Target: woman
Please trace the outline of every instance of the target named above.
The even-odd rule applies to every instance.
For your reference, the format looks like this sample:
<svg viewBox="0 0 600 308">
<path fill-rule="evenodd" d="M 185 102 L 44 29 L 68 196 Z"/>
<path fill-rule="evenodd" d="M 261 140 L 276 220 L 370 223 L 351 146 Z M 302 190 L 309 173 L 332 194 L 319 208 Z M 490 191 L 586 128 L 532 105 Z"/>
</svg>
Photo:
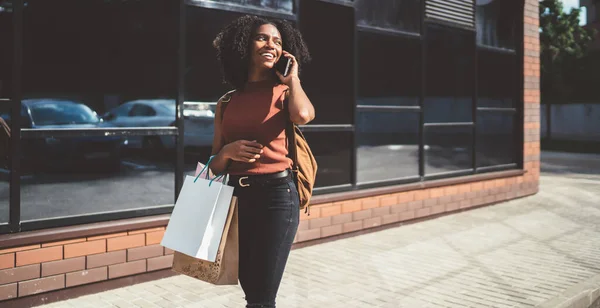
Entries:
<svg viewBox="0 0 600 308">
<path fill-rule="evenodd" d="M 215 174 L 228 173 L 230 177 L 229 184 L 235 187 L 235 194 L 238 198 L 239 214 L 239 235 L 240 245 L 239 278 L 248 307 L 274 307 L 277 293 L 299 222 L 299 196 L 290 171 L 292 162 L 288 157 L 285 129 L 288 121 L 298 124 L 306 124 L 315 118 L 314 108 L 302 88 L 299 77 L 299 65 L 308 61 L 310 56 L 301 34 L 288 23 L 283 21 L 274 21 L 252 16 L 246 16 L 234 21 L 220 32 L 214 42 L 226 82 L 236 88 L 224 109 L 221 101 L 216 112 L 211 168 Z M 283 77 L 274 67 L 281 58 L 290 58 L 292 62 L 291 72 Z"/>
</svg>

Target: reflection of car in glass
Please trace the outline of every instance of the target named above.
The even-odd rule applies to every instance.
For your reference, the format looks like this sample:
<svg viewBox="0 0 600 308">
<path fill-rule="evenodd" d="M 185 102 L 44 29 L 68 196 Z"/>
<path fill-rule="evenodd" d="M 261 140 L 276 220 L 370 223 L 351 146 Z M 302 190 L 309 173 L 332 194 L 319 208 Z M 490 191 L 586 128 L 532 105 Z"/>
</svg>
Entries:
<svg viewBox="0 0 600 308">
<path fill-rule="evenodd" d="M 141 99 L 127 102 L 118 107 L 114 108 L 104 115 L 105 121 L 119 127 L 162 127 L 175 125 L 176 101 L 167 99 Z M 206 147 L 212 145 L 214 113 L 208 103 L 204 103 L 184 102 L 184 128 L 185 130 L 184 141 L 186 147 Z M 173 149 L 175 145 L 175 139 L 171 136 L 140 136 L 140 137 L 128 137 L 128 146 L 134 148 L 157 149 Z"/>
<path fill-rule="evenodd" d="M 22 139 L 24 162 L 33 166 L 47 165 L 58 166 L 64 163 L 72 164 L 94 162 L 95 164 L 110 168 L 118 168 L 120 164 L 120 149 L 123 143 L 122 137 L 114 136 L 83 136 L 79 137 L 49 138 Z M 21 124 L 23 128 L 42 129 L 79 129 L 109 127 L 96 113 L 87 106 L 72 100 L 62 99 L 47 99 L 26 99 L 22 101 L 21 116 Z M 3 114 L 4 119 L 10 121 L 10 115 Z"/>
<path fill-rule="evenodd" d="M 14 13 L 14 1 L 8 0 L 0 0 L 0 13 Z M 24 1 L 23 6 L 23 7 L 27 7 L 28 6 L 28 2 Z"/>
</svg>

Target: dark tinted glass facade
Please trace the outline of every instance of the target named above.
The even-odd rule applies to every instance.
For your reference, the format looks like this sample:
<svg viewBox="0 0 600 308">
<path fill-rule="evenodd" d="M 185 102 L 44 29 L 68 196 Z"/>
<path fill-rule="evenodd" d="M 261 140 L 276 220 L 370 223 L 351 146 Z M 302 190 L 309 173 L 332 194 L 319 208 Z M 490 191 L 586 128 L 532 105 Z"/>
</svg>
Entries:
<svg viewBox="0 0 600 308">
<path fill-rule="evenodd" d="M 421 25 L 421 0 L 355 0 L 357 13 L 358 25 L 376 28 L 398 30 L 412 32 L 419 32 Z"/>
<path fill-rule="evenodd" d="M 475 0 L 476 6 L 476 32 L 478 44 L 514 50 L 517 46 L 518 42 L 517 38 L 519 31 L 519 15 L 514 12 L 519 12 L 522 5 L 521 1 L 489 0 Z"/>
<path fill-rule="evenodd" d="M 0 5 L 0 121 L 4 122 L 0 124 L 0 133 L 3 129 L 2 124 L 10 126 L 12 115 L 12 106 L 15 105 L 12 101 L 13 83 L 14 43 L 14 23 L 13 14 L 9 11 L 8 7 L 5 8 Z M 9 222 L 10 188 L 11 184 L 10 149 L 10 139 L 0 137 L 0 231 L 3 225 L 6 230 Z"/>
<path fill-rule="evenodd" d="M 426 85 L 424 104 L 425 123 L 473 122 L 473 116 L 472 111 L 474 91 L 474 71 L 475 65 L 473 33 L 435 25 L 428 25 L 426 29 L 425 47 L 426 51 L 425 75 Z"/>
<path fill-rule="evenodd" d="M 476 0 L 476 38 L 477 77 L 476 140 L 476 167 L 484 170 L 495 169 L 501 166 L 512 166 L 519 163 L 520 136 L 522 129 L 519 115 L 522 111 L 522 79 L 518 78 L 523 70 L 521 65 L 522 59 L 518 52 L 523 41 L 519 38 L 521 20 L 516 12 L 520 11 L 520 1 L 482 0 Z"/>
<path fill-rule="evenodd" d="M 199 4 L 211 8 L 222 8 L 227 5 L 233 5 L 234 7 L 228 9 L 232 9 L 231 10 L 248 8 L 261 9 L 266 9 L 272 11 L 290 13 L 294 10 L 294 0 L 203 0 L 192 0 L 188 3 L 193 4 Z"/>
<path fill-rule="evenodd" d="M 176 3 L 163 0 L 154 0 L 139 2 L 101 1 L 84 2 L 76 1 L 35 1 L 29 1 L 23 12 L 23 94 L 21 127 L 32 133 L 21 141 L 22 174 L 28 176 L 21 181 L 21 220 L 26 221 L 161 206 L 173 204 L 175 155 L 169 149 L 175 145 L 174 136 L 88 136 L 74 133 L 70 136 L 35 135 L 36 131 L 49 129 L 96 130 L 131 127 L 173 127 L 175 123 L 177 64 L 177 32 L 178 8 Z M 164 150 L 163 154 L 150 157 L 151 152 Z"/>
<path fill-rule="evenodd" d="M 315 194 L 323 194 L 430 180 L 510 168 L 519 168 L 522 100 L 519 27 L 522 8 L 507 9 L 503 1 L 475 1 L 474 28 L 426 19 L 424 2 L 417 0 L 372 1 L 318 0 L 189 0 L 182 4 L 168 0 L 120 1 L 30 0 L 0 14 L 0 115 L 21 137 L 11 149 L 19 159 L 0 159 L 0 231 L 11 232 L 171 212 L 184 175 L 193 174 L 198 161 L 205 162 L 210 154 L 216 100 L 231 87 L 223 83 L 212 42 L 218 31 L 229 22 L 248 13 L 289 20 L 301 30 L 314 60 L 302 68 L 302 85 L 318 111 L 315 121 L 302 127 L 319 164 Z"/>
</svg>

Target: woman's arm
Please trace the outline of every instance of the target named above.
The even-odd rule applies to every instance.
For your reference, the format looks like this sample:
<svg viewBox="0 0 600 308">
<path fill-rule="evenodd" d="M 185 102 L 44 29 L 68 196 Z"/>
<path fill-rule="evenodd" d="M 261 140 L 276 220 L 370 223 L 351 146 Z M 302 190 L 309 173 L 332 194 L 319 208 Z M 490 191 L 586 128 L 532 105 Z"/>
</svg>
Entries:
<svg viewBox="0 0 600 308">
<path fill-rule="evenodd" d="M 278 71 L 277 74 L 282 82 L 288 86 L 290 90 L 286 93 L 289 105 L 290 120 L 296 124 L 303 125 L 312 121 L 315 117 L 315 111 L 314 107 L 304 91 L 301 85 L 300 79 L 298 77 L 298 64 L 294 56 L 289 53 L 284 51 L 283 56 L 292 59 L 292 67 L 289 74 L 284 77 Z"/>
<path fill-rule="evenodd" d="M 315 112 L 314 107 L 304 91 L 302 87 L 299 79 L 295 78 L 291 82 L 288 86 L 289 86 L 289 90 L 287 95 L 288 101 L 288 105 L 290 116 L 291 121 L 296 124 L 303 125 L 308 123 L 312 121 L 315 117 Z"/>
<path fill-rule="evenodd" d="M 223 173 L 226 169 L 229 163 L 229 159 L 225 157 L 225 156 L 222 150 L 224 146 L 224 141 L 222 136 L 221 127 L 222 102 L 223 101 L 219 100 L 215 113 L 214 122 L 214 131 L 212 147 L 211 155 L 215 156 L 211 162 L 211 164 L 209 167 L 214 174 L 219 174 Z"/>
</svg>

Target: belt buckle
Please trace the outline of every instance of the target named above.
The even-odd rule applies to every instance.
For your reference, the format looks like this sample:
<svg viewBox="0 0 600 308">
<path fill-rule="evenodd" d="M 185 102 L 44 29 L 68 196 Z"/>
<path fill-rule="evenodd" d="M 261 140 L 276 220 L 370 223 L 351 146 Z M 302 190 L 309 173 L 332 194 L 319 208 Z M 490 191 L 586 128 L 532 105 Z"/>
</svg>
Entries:
<svg viewBox="0 0 600 308">
<path fill-rule="evenodd" d="M 242 181 L 246 179 L 248 179 L 248 177 L 246 176 L 242 177 L 240 177 L 238 181 L 240 187 L 248 187 L 251 185 L 249 184 L 244 184 Z"/>
</svg>

